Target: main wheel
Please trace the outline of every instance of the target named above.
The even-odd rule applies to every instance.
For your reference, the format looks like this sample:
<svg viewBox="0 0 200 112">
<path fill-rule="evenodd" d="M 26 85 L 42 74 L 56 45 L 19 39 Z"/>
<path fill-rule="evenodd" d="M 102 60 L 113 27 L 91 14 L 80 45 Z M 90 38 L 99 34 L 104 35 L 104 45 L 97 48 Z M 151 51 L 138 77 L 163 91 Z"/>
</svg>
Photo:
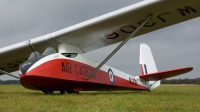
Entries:
<svg viewBox="0 0 200 112">
<path fill-rule="evenodd" d="M 60 93 L 61 94 L 65 94 L 65 91 L 61 90 Z"/>
</svg>

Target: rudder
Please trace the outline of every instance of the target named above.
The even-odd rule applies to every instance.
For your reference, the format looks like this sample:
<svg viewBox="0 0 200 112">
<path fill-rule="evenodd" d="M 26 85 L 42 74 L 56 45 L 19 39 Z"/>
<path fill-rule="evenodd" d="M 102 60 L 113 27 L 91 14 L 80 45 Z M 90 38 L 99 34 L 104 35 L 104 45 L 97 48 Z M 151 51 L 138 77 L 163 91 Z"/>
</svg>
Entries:
<svg viewBox="0 0 200 112">
<path fill-rule="evenodd" d="M 152 53 L 150 47 L 146 44 L 142 43 L 140 46 L 140 63 L 141 75 L 144 75 L 152 73 L 158 72 L 157 69 Z M 154 84 L 149 88 L 152 89 L 153 89 L 159 86 L 160 85 L 160 81 L 154 82 L 156 81 L 149 81 L 150 84 Z"/>
</svg>

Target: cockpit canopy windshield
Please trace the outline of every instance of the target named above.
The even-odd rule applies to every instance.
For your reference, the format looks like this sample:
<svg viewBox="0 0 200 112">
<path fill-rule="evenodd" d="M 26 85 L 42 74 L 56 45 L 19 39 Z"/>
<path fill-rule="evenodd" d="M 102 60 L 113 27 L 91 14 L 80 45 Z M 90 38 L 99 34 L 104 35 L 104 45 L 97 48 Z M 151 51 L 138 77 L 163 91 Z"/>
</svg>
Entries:
<svg viewBox="0 0 200 112">
<path fill-rule="evenodd" d="M 71 58 L 75 58 L 78 54 L 79 53 L 61 53 L 63 56 Z"/>
</svg>

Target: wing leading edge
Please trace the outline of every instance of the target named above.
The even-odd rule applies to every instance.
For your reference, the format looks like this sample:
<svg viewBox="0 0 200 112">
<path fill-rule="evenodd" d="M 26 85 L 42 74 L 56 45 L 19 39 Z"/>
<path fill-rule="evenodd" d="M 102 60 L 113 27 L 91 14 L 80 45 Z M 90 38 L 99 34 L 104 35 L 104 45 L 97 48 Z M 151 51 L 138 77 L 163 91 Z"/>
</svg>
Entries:
<svg viewBox="0 0 200 112">
<path fill-rule="evenodd" d="M 129 34 L 135 30 L 138 25 L 142 23 L 147 16 L 151 14 L 153 15 L 152 19 L 146 24 L 144 26 L 134 37 L 166 27 L 175 24 L 194 18 L 200 16 L 200 1 L 197 0 L 193 1 L 184 0 L 180 1 L 163 0 L 156 0 L 148 1 L 148 0 L 124 8 L 107 14 L 101 16 L 84 22 L 67 28 L 54 33 L 56 39 L 63 42 L 77 46 L 78 46 L 84 50 L 84 52 L 88 52 L 105 46 L 119 42 L 125 39 Z"/>
<path fill-rule="evenodd" d="M 166 0 L 160 1 L 156 0 L 150 1 L 144 1 L 118 10 L 98 17 L 81 23 L 49 34 L 39 37 L 31 39 L 31 44 L 37 51 L 41 53 L 48 47 L 52 47 L 56 50 L 59 43 L 64 43 L 74 45 L 82 49 L 83 52 L 87 52 L 106 46 L 122 41 L 126 37 L 133 31 L 134 31 L 137 26 L 142 23 L 142 22 L 150 13 L 154 16 L 148 23 L 144 25 L 144 28 L 139 31 L 136 36 L 144 34 L 153 31 L 175 24 L 194 18 L 199 17 L 200 15 L 200 0 L 194 0 L 193 1 L 185 0 L 178 1 Z M 29 56 L 32 51 L 31 50 L 28 44 L 25 41 L 20 43 L 16 44 L 0 49 L 0 69 L 8 72 L 12 72 L 18 70 L 20 64 L 26 60 Z"/>
</svg>

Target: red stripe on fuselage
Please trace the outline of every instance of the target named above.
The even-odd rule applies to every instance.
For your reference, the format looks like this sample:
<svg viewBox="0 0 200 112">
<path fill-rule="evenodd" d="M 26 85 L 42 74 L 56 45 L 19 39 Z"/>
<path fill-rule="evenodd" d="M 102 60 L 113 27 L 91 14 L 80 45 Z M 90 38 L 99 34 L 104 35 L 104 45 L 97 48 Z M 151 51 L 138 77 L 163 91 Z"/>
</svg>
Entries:
<svg viewBox="0 0 200 112">
<path fill-rule="evenodd" d="M 86 78 L 94 69 L 94 67 L 89 66 L 89 65 L 71 60 L 63 59 L 56 59 L 44 63 L 26 73 L 25 75 L 20 75 L 20 81 L 23 86 L 29 89 L 38 89 L 34 86 L 42 86 L 43 88 L 56 90 L 56 88 L 58 89 L 79 88 L 84 88 L 84 90 L 93 90 L 96 88 L 108 88 L 106 87 L 113 88 L 130 89 L 149 90 L 149 89 L 140 85 L 131 83 L 129 81 L 114 75 L 114 84 L 111 84 L 109 77 L 107 72 L 100 70 L 97 71 L 94 76 L 93 76 L 87 81 L 86 82 Z"/>
</svg>

